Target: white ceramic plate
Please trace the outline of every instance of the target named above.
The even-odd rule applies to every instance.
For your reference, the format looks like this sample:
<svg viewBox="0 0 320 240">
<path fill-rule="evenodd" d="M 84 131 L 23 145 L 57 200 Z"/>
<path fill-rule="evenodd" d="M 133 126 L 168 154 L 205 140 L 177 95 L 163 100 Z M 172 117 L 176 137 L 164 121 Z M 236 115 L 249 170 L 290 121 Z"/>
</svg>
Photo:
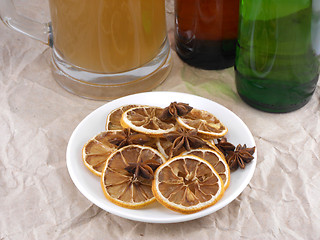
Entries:
<svg viewBox="0 0 320 240">
<path fill-rule="evenodd" d="M 166 107 L 173 101 L 188 103 L 192 107 L 205 110 L 213 114 L 219 119 L 228 127 L 229 131 L 226 136 L 228 140 L 235 145 L 240 144 L 245 144 L 249 147 L 255 146 L 254 138 L 248 128 L 241 119 L 232 112 L 224 107 L 210 100 L 201 97 L 183 93 L 171 92 L 147 92 L 123 97 L 110 102 L 98 108 L 81 121 L 74 131 L 69 141 L 66 154 L 68 171 L 75 185 L 84 196 L 96 205 L 105 210 L 121 217 L 142 222 L 159 223 L 170 223 L 187 221 L 199 218 L 215 212 L 228 204 L 236 198 L 244 189 L 252 178 L 256 165 L 257 153 L 254 154 L 254 160 L 246 166 L 245 170 L 239 169 L 231 174 L 231 180 L 229 188 L 225 191 L 224 196 L 213 206 L 196 213 L 187 215 L 174 212 L 162 206 L 158 203 L 154 203 L 142 209 L 133 210 L 120 207 L 108 201 L 105 197 L 102 191 L 99 178 L 91 173 L 85 166 L 82 161 L 82 148 L 87 141 L 100 132 L 104 131 L 105 123 L 107 114 L 114 109 L 127 104 L 144 104 L 154 106 Z"/>
</svg>

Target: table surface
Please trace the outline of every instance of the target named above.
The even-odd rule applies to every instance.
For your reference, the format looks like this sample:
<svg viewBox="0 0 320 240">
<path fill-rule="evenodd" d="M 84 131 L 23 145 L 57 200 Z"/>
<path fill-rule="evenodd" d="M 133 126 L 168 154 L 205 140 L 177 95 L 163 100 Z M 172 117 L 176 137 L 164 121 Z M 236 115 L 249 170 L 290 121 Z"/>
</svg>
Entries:
<svg viewBox="0 0 320 240">
<path fill-rule="evenodd" d="M 0 170 L 0 239 L 184 239 L 320 239 L 320 91 L 319 84 L 310 102 L 303 108 L 294 112 L 285 114 L 274 114 L 258 111 L 245 104 L 236 93 L 233 68 L 217 71 L 207 71 L 195 69 L 183 63 L 176 55 L 173 48 L 174 66 L 166 81 L 154 90 L 159 91 L 167 90 L 195 94 L 212 100 L 228 108 L 236 114 L 247 124 L 255 139 L 258 150 L 257 166 L 251 182 L 239 196 L 227 206 L 216 212 L 205 217 L 187 222 L 171 224 L 156 224 L 137 222 L 113 215 L 94 205 L 81 194 L 70 179 L 66 165 L 66 150 L 68 141 L 75 127 L 89 113 L 107 102 L 87 100 L 68 93 L 55 82 L 51 74 L 49 61 L 50 48 L 9 29 L 0 24 Z M 48 20 L 48 8 L 41 0 L 25 1 L 21 0 L 16 2 L 18 11 L 42 21 Z M 173 47 L 173 2 L 168 0 L 167 4 L 169 38 Z"/>
</svg>

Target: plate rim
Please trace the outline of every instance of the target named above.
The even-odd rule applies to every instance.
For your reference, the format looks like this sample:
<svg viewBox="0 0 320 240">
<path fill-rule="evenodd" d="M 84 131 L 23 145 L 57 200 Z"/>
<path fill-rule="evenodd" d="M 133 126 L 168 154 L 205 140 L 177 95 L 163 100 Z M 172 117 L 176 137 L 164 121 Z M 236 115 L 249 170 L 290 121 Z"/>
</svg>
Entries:
<svg viewBox="0 0 320 240">
<path fill-rule="evenodd" d="M 242 120 L 242 119 L 230 110 L 222 105 L 210 99 L 195 95 L 187 93 L 168 91 L 154 91 L 152 92 L 148 92 L 138 93 L 122 97 L 108 102 L 97 108 L 84 117 L 78 124 L 73 131 L 69 139 L 66 152 L 66 159 L 68 172 L 71 179 L 73 183 L 83 196 L 91 202 L 97 206 L 105 211 L 123 218 L 136 221 L 150 223 L 173 223 L 184 222 L 197 219 L 206 216 L 215 212 L 223 208 L 228 205 L 239 196 L 250 182 L 253 176 L 256 167 L 257 157 L 257 147 L 254 154 L 254 158 L 251 162 L 249 171 L 247 174 L 246 179 L 247 181 L 241 183 L 239 187 L 231 194 L 227 200 L 225 200 L 224 204 L 213 211 L 207 210 L 215 206 L 208 208 L 196 213 L 191 214 L 187 214 L 175 215 L 171 217 L 164 220 L 151 219 L 147 219 L 138 215 L 130 216 L 124 212 L 115 210 L 111 208 L 106 209 L 106 207 L 98 201 L 92 195 L 88 194 L 86 189 L 78 180 L 74 169 L 71 165 L 71 147 L 73 138 L 75 138 L 77 132 L 85 122 L 97 113 L 111 105 L 117 105 L 118 102 L 129 100 L 138 96 L 151 95 L 174 95 L 174 99 L 179 95 L 187 96 L 201 100 L 209 101 L 218 107 L 228 111 L 231 114 L 239 121 L 249 134 L 249 136 L 253 142 L 255 147 L 256 145 L 253 135 L 247 126 Z M 81 161 L 82 164 L 82 158 Z"/>
</svg>

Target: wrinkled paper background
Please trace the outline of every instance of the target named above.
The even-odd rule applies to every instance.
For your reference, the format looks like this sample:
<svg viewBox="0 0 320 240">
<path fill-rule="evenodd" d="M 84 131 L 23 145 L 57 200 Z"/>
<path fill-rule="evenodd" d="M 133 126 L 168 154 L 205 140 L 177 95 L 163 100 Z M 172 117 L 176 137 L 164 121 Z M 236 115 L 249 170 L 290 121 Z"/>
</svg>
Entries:
<svg viewBox="0 0 320 240">
<path fill-rule="evenodd" d="M 239 197 L 227 206 L 217 212 L 203 218 L 184 223 L 168 224 L 151 224 L 132 221 L 111 214 L 102 210 L 87 200 L 76 188 L 70 178 L 66 166 L 65 152 L 70 135 L 79 122 L 88 114 L 106 102 L 82 99 L 63 90 L 53 79 L 49 66 L 50 50 L 44 45 L 7 28 L 1 22 L 0 27 L 0 195 L 0 239 L 142 239 L 284 239 L 320 239 L 320 105 L 320 91 L 319 84 L 313 97 L 307 106 L 295 112 L 286 114 L 272 114 L 261 112 L 250 107 L 241 101 L 235 89 L 233 68 L 220 71 L 205 71 L 192 68 L 181 62 L 173 51 L 174 66 L 167 80 L 154 90 L 168 90 L 195 94 L 212 100 L 225 106 L 235 113 L 247 124 L 255 139 L 258 150 L 257 168 L 251 181 Z M 37 0 L 15 0 L 16 6 L 19 12 L 43 22 L 49 20 L 47 1 Z M 173 1 L 167 0 L 169 38 L 173 44 Z"/>
</svg>

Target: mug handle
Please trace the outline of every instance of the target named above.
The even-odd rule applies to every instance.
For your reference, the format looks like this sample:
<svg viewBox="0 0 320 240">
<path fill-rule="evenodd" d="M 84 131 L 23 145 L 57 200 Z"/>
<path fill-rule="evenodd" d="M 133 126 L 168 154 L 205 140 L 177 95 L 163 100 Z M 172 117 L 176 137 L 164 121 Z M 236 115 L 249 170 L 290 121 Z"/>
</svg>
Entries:
<svg viewBox="0 0 320 240">
<path fill-rule="evenodd" d="M 4 24 L 11 28 L 28 36 L 52 47 L 53 42 L 52 37 L 51 23 L 41 23 L 20 15 L 17 13 L 12 0 L 0 0 L 0 18 Z"/>
</svg>

